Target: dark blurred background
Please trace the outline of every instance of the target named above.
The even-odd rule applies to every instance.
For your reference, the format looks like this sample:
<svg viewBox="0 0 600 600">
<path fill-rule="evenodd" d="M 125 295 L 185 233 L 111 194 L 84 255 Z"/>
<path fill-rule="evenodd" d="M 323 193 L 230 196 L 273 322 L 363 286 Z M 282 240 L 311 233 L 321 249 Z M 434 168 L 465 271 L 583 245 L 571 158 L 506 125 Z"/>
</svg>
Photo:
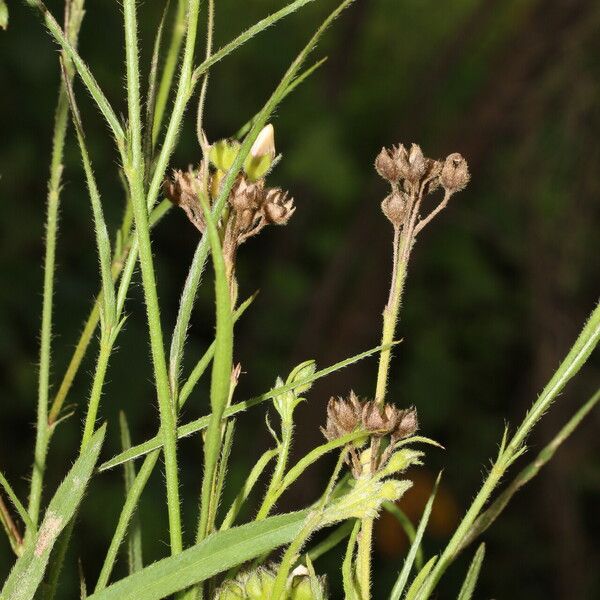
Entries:
<svg viewBox="0 0 600 600">
<path fill-rule="evenodd" d="M 314 357 L 321 367 L 378 344 L 390 269 L 391 228 L 378 209 L 386 188 L 371 166 L 382 144 L 420 142 L 429 156 L 440 157 L 457 150 L 469 160 L 473 181 L 421 238 L 413 256 L 398 336 L 404 338 L 392 365 L 390 397 L 401 406 L 417 405 L 423 433 L 444 443 L 445 452 L 431 449 L 401 507 L 418 520 L 438 469 L 444 468 L 443 481 L 424 546 L 429 555 L 439 550 L 474 495 L 496 449 L 505 422 L 517 423 L 560 361 L 598 297 L 600 189 L 600 3 L 589 0 L 358 0 L 324 37 L 313 57 L 329 56 L 325 65 L 283 102 L 275 118 L 277 149 L 285 156 L 270 180 L 293 192 L 298 209 L 287 228 L 271 228 L 244 246 L 238 259 L 241 298 L 259 289 L 260 295 L 238 325 L 235 357 L 245 371 L 236 395 L 239 400 L 263 392 L 303 360 Z M 14 1 L 8 30 L 0 33 L 0 204 L 2 231 L 0 238 L 0 467 L 25 499 L 33 449 L 46 185 L 58 78 L 57 51 L 35 14 Z M 597 410 L 562 448 L 552 463 L 519 495 L 485 537 L 489 545 L 477 598 L 600 598 L 599 441 Z M 322 0 L 280 23 L 216 66 L 211 77 L 205 124 L 210 140 L 231 135 L 260 108 L 286 67 L 334 2 Z M 66 151 L 55 304 L 52 380 L 58 386 L 98 285 L 91 215 L 76 145 L 70 134 Z M 126 307 L 130 316 L 111 364 L 100 414 L 110 422 L 105 458 L 118 451 L 117 410 L 126 410 L 136 443 L 156 431 L 157 420 L 140 283 L 137 275 Z M 78 556 L 90 584 L 94 583 L 122 503 L 122 476 L 119 470 L 96 478 L 86 498 L 63 579 L 61 598 L 75 597 Z M 121 9 L 117 2 L 88 2 L 79 48 L 118 112 L 125 114 Z M 198 236 L 181 211 L 172 211 L 155 231 L 154 245 L 165 334 L 169 340 L 182 287 Z M 368 359 L 315 385 L 299 414 L 294 457 L 320 443 L 325 403 L 331 394 L 373 394 L 376 359 Z M 114 230 L 120 219 L 123 199 L 112 142 L 84 89 L 76 87 L 106 214 Z M 46 500 L 74 459 L 93 367 L 94 346 L 78 376 L 69 399 L 76 414 L 62 424 L 51 445 Z M 264 426 L 265 405 L 239 419 L 226 500 L 232 497 L 256 458 L 271 442 Z M 598 386 L 600 363 L 596 355 L 543 421 L 532 438 L 530 458 Z M 168 537 L 162 468 L 156 470 L 141 501 L 146 562 L 164 556 Z M 393 518 L 383 515 L 376 530 L 375 598 L 386 597 L 408 545 Z M 223 0 L 217 3 L 216 42 L 218 47 L 255 21 L 283 4 L 282 0 Z M 180 443 L 183 506 L 188 544 L 195 528 L 202 459 L 199 436 Z M 185 374 L 210 342 L 214 326 L 213 293 L 208 270 L 188 338 Z M 315 499 L 332 466 L 326 461 L 312 469 L 281 503 L 288 510 Z M 145 73 L 163 2 L 139 4 Z M 184 167 L 199 160 L 193 111 L 189 111 L 173 166 Z M 473 548 L 449 571 L 440 598 L 455 597 Z M 337 576 L 341 554 L 333 552 L 316 562 L 317 572 L 331 572 L 332 597 L 342 597 Z M 207 412 L 206 381 L 186 405 L 183 422 Z M 12 557 L 5 537 L 0 538 L 0 581 L 6 576 Z M 60 17 L 61 3 L 53 0 L 49 7 Z"/>
</svg>

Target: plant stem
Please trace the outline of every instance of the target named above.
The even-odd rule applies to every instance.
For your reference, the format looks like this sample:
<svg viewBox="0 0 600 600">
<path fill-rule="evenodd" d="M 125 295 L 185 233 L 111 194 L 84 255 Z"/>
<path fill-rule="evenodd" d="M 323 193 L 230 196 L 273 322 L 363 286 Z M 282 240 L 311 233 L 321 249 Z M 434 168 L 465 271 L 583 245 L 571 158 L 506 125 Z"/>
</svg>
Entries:
<svg viewBox="0 0 600 600">
<path fill-rule="evenodd" d="M 388 300 L 383 312 L 383 325 L 381 346 L 387 346 L 381 351 L 376 384 L 375 399 L 382 406 L 385 400 L 391 355 L 391 349 L 389 345 L 393 342 L 399 313 L 410 254 L 411 237 L 410 232 L 401 231 L 399 227 L 394 227 L 393 254 L 393 270 Z"/>
<path fill-rule="evenodd" d="M 600 303 L 592 312 L 582 331 L 565 358 L 527 414 L 513 437 L 505 448 L 501 447 L 500 454 L 466 514 L 448 543 L 437 563 L 424 584 L 418 596 L 418 600 L 425 600 L 429 598 L 445 571 L 455 558 L 481 511 L 506 470 L 520 453 L 524 451 L 524 442 L 535 425 L 547 410 L 567 383 L 581 368 L 600 340 Z"/>
<path fill-rule="evenodd" d="M 124 168 L 130 185 L 132 205 L 139 246 L 139 254 L 150 338 L 155 380 L 158 398 L 164 450 L 171 553 L 176 554 L 182 551 L 182 541 L 178 481 L 176 434 L 176 417 L 174 408 L 171 402 L 167 368 L 165 358 L 160 313 L 149 232 L 148 213 L 143 187 L 144 175 L 144 164 L 142 143 L 137 32 L 137 23 L 134 0 L 125 0 L 124 5 L 128 110 L 131 138 L 130 142 L 131 154 Z"/>
<path fill-rule="evenodd" d="M 81 452 L 85 448 L 93 436 L 95 427 L 96 419 L 109 360 L 111 355 L 114 337 L 110 334 L 103 334 L 100 343 L 100 348 L 93 379 L 92 390 L 90 396 L 81 443 Z"/>
<path fill-rule="evenodd" d="M 203 127 L 203 122 L 204 108 L 210 71 L 205 72 L 199 96 L 197 119 L 197 135 L 199 143 L 202 149 L 203 156 L 206 157 L 208 149 L 204 142 Z M 205 62 L 209 59 L 212 53 L 213 41 L 215 4 L 214 0 L 208 0 L 206 45 Z"/>
<path fill-rule="evenodd" d="M 48 423 L 49 380 L 51 361 L 51 346 L 56 242 L 58 229 L 58 216 L 60 200 L 63 155 L 69 115 L 69 106 L 65 86 L 61 80 L 55 117 L 47 201 L 46 234 L 41 334 L 40 339 L 38 394 L 36 436 L 28 509 L 33 526 L 37 527 L 40 509 L 46 458 L 50 435 L 50 428 Z M 70 5 L 69 20 L 65 25 L 66 36 L 72 46 L 76 46 L 83 15 L 83 0 L 78 0 Z M 72 79 L 72 69 L 69 68 L 70 63 L 63 52 L 63 58 Z M 29 539 L 33 533 L 28 527 L 25 537 Z"/>
<path fill-rule="evenodd" d="M 177 9 L 173 22 L 173 26 L 171 36 L 171 40 L 165 61 L 158 92 L 154 114 L 152 136 L 152 147 L 156 144 L 157 138 L 160 132 L 165 110 L 172 84 L 178 59 L 186 29 L 186 0 L 178 0 Z"/>
</svg>

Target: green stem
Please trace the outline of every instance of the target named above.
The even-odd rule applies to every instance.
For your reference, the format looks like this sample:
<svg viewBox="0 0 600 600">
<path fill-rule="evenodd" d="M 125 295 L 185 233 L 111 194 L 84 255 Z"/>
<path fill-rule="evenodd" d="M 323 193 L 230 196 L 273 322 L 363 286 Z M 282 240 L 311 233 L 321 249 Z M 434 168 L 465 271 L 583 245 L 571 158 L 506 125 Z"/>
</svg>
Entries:
<svg viewBox="0 0 600 600">
<path fill-rule="evenodd" d="M 156 450 L 147 455 L 128 493 L 120 515 L 117 525 L 101 570 L 99 578 L 94 591 L 96 593 L 104 589 L 107 585 L 117 556 L 118 550 L 127 532 L 127 528 L 136 509 L 142 493 L 160 454 L 160 450 Z"/>
<path fill-rule="evenodd" d="M 390 345 L 393 341 L 401 303 L 410 252 L 410 243 L 411 237 L 410 232 L 401 232 L 399 228 L 395 226 L 394 230 L 393 253 L 393 263 L 392 280 L 389 293 L 388 301 L 384 309 L 383 316 L 382 346 L 385 346 L 380 355 L 375 395 L 376 401 L 382 405 L 385 399 L 391 355 L 391 349 Z"/>
<path fill-rule="evenodd" d="M 208 149 L 204 142 L 203 127 L 203 122 L 204 108 L 210 71 L 205 72 L 199 96 L 197 119 L 197 134 L 198 140 L 203 152 L 203 156 L 206 157 L 208 153 Z M 213 41 L 215 4 L 214 0 L 208 0 L 207 25 L 207 33 L 206 44 L 205 61 L 209 60 L 212 53 Z"/>
<path fill-rule="evenodd" d="M 147 202 L 148 210 L 152 208 L 158 196 L 171 155 L 175 147 L 179 130 L 191 90 L 190 90 L 197 30 L 197 25 L 199 10 L 199 0 L 189 0 L 187 15 L 187 27 L 184 52 L 175 100 L 164 141 L 158 157 L 155 170 L 151 179 L 147 196 Z M 159 130 L 160 123 L 155 122 L 155 133 Z M 159 107 L 157 101 L 157 112 Z M 163 83 L 161 80 L 161 88 Z"/>
<path fill-rule="evenodd" d="M 29 514 L 34 527 L 38 524 L 41 501 L 46 458 L 51 430 L 48 423 L 49 381 L 51 362 L 51 346 L 56 242 L 58 229 L 58 217 L 62 177 L 64 148 L 69 116 L 69 105 L 64 83 L 61 80 L 55 117 L 47 201 L 46 234 L 46 242 L 44 262 L 44 273 L 42 319 L 40 339 L 40 347 L 36 436 L 28 509 Z M 66 37 L 72 46 L 76 47 L 83 14 L 83 0 L 71 3 L 69 23 L 65 23 Z M 26 532 L 26 541 L 33 533 L 29 527 Z M 71 71 L 68 59 L 63 55 L 68 70 Z"/>
<path fill-rule="evenodd" d="M 85 448 L 91 439 L 94 433 L 97 415 L 109 360 L 111 355 L 113 344 L 113 336 L 103 334 L 100 344 L 100 349 L 94 374 L 92 387 L 81 443 L 81 452 Z"/>
<path fill-rule="evenodd" d="M 130 186 L 133 211 L 139 247 L 139 254 L 150 337 L 151 348 L 158 399 L 164 450 L 171 553 L 176 554 L 182 551 L 182 539 L 178 482 L 176 431 L 176 415 L 171 402 L 168 375 L 165 358 L 160 313 L 149 230 L 147 205 L 143 188 L 144 172 L 141 121 L 141 103 L 139 85 L 139 74 L 137 32 L 137 23 L 134 0 L 125 0 L 124 5 L 128 110 L 131 139 L 131 156 L 125 166 L 125 170 Z"/>
<path fill-rule="evenodd" d="M 186 29 L 186 0 L 178 0 L 177 10 L 174 17 L 171 39 L 164 66 L 159 87 L 153 121 L 152 140 L 152 146 L 154 147 L 158 138 L 174 76 L 177 63 Z"/>
<path fill-rule="evenodd" d="M 570 379 L 580 370 L 600 340 L 600 303 L 595 308 L 580 334 L 565 358 L 527 414 L 511 440 L 505 448 L 501 446 L 501 452 L 469 509 L 445 548 L 438 562 L 427 579 L 418 597 L 421 600 L 429 598 L 445 571 L 454 559 L 484 506 L 506 470 L 524 449 L 524 442 L 535 425 L 551 405 Z"/>
</svg>

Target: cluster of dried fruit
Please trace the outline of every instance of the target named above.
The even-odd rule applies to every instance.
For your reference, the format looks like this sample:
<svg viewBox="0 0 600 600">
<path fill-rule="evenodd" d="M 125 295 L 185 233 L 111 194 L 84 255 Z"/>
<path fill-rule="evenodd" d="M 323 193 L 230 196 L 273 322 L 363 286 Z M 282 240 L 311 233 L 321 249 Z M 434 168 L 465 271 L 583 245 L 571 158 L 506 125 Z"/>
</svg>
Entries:
<svg viewBox="0 0 600 600">
<path fill-rule="evenodd" d="M 450 154 L 445 160 L 436 160 L 425 157 L 420 146 L 412 143 L 409 151 L 401 144 L 390 148 L 383 148 L 375 160 L 375 167 L 380 176 L 391 184 L 391 193 L 382 201 L 382 211 L 394 226 L 416 234 L 446 205 L 451 195 L 465 188 L 470 178 L 467 162 L 459 153 Z M 444 197 L 441 203 L 425 219 L 420 220 L 419 211 L 422 198 L 441 187 L 445 190 Z"/>
<path fill-rule="evenodd" d="M 232 279 L 237 248 L 249 238 L 256 235 L 268 224 L 284 225 L 288 222 L 295 210 L 293 201 L 283 189 L 266 187 L 265 178 L 276 161 L 273 125 L 267 125 L 260 133 L 252 147 L 242 170 L 229 193 L 227 205 L 219 224 L 223 246 L 223 253 Z M 171 177 L 164 182 L 163 189 L 166 196 L 175 204 L 183 209 L 190 220 L 202 234 L 206 231 L 205 217 L 200 199 L 202 196 L 211 208 L 219 194 L 221 183 L 238 155 L 240 144 L 234 141 L 223 140 L 211 146 L 208 159 L 201 162 L 197 170 L 190 169 L 186 172 L 179 170 L 174 170 Z"/>
<path fill-rule="evenodd" d="M 400 409 L 390 404 L 380 405 L 373 400 L 361 400 L 352 390 L 347 398 L 333 397 L 328 401 L 326 427 L 320 430 L 329 442 L 361 428 L 378 442 L 371 447 L 371 467 L 373 471 L 383 467 L 394 450 L 397 443 L 415 434 L 418 428 L 417 412 L 414 407 L 407 409 Z M 359 477 L 363 470 L 361 461 L 355 447 L 349 447 L 350 463 L 355 477 Z M 389 445 L 379 457 L 377 453 L 380 439 L 389 435 Z"/>
</svg>

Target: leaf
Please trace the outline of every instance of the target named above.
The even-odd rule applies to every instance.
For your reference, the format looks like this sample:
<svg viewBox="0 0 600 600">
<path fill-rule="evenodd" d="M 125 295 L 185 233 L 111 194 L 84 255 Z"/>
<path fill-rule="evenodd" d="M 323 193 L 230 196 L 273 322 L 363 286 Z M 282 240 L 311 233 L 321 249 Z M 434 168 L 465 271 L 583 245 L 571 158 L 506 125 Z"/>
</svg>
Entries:
<svg viewBox="0 0 600 600">
<path fill-rule="evenodd" d="M 400 600 L 403 591 L 405 587 L 411 570 L 426 527 L 431 513 L 433 503 L 441 477 L 441 472 L 437 478 L 432 492 L 426 505 L 417 530 L 414 541 L 411 546 L 400 573 L 390 595 L 390 600 Z"/>
<path fill-rule="evenodd" d="M 234 500 L 220 528 L 221 531 L 229 529 L 237 516 L 241 507 L 251 492 L 258 479 L 268 464 L 277 454 L 277 449 L 269 449 L 263 453 L 252 469 L 243 486 Z"/>
<path fill-rule="evenodd" d="M 36 529 L 30 518 L 28 513 L 24 506 L 19 500 L 9 483 L 0 471 L 0 484 L 4 489 L 18 513 L 20 517 L 23 521 L 28 530 L 33 531 Z"/>
<path fill-rule="evenodd" d="M 491 504 L 486 510 L 479 515 L 464 538 L 459 548 L 458 552 L 462 551 L 491 526 L 509 503 L 514 495 L 526 484 L 535 477 L 546 463 L 551 460 L 555 453 L 562 444 L 571 434 L 592 409 L 600 402 L 600 388 L 569 420 L 556 435 L 538 454 L 534 460 L 523 468 L 503 491 Z"/>
<path fill-rule="evenodd" d="M 370 356 L 377 353 L 387 346 L 378 346 L 349 358 L 323 369 L 304 379 L 295 381 L 273 389 L 249 400 L 240 402 L 226 409 L 223 414 L 223 418 L 228 418 L 273 398 L 282 393 L 308 384 Z M 122 453 L 100 465 L 98 471 L 104 471 L 115 467 L 129 460 L 135 459 L 163 446 L 160 436 L 157 436 L 139 445 L 135 446 L 131 450 Z M 206 428 L 210 419 L 210 415 L 200 418 L 185 425 L 178 427 L 178 438 L 186 437 Z"/>
<path fill-rule="evenodd" d="M 165 20 L 168 12 L 169 3 L 167 2 L 157 31 L 154 43 L 148 82 L 148 88 L 146 100 L 146 112 L 144 138 L 144 155 L 146 163 L 144 171 L 149 172 L 150 164 L 152 159 L 153 143 L 153 139 L 154 115 L 156 103 L 158 67 L 161 46 Z"/>
<path fill-rule="evenodd" d="M 303 511 L 271 517 L 263 521 L 251 523 L 222 532 L 217 532 L 198 544 L 177 555 L 163 559 L 126 578 L 119 581 L 99 593 L 89 596 L 88 600 L 159 600 L 260 555 L 292 541 L 300 531 L 309 512 Z"/>
<path fill-rule="evenodd" d="M 59 535 L 72 518 L 81 501 L 99 455 L 105 435 L 106 425 L 103 425 L 93 436 L 87 446 L 82 452 L 51 500 L 35 539 L 26 549 L 22 556 L 17 560 L 0 594 L 1 600 L 31 600 L 43 578 L 51 552 Z"/>
<path fill-rule="evenodd" d="M 410 587 L 405 596 L 404 600 L 414 600 L 417 593 L 437 560 L 438 556 L 433 556 L 421 569 L 414 579 Z"/>
<path fill-rule="evenodd" d="M 389 502 L 385 502 L 382 507 L 396 518 L 403 529 L 411 545 L 413 543 L 416 536 L 416 531 L 412 522 L 398 506 L 396 503 Z M 421 569 L 423 566 L 423 553 L 420 544 L 416 556 L 416 562 L 417 568 Z"/>
<path fill-rule="evenodd" d="M 457 600 L 471 600 L 474 592 L 477 581 L 485 555 L 485 544 L 482 543 L 479 547 L 471 563 L 464 581 L 458 596 Z"/>
</svg>

